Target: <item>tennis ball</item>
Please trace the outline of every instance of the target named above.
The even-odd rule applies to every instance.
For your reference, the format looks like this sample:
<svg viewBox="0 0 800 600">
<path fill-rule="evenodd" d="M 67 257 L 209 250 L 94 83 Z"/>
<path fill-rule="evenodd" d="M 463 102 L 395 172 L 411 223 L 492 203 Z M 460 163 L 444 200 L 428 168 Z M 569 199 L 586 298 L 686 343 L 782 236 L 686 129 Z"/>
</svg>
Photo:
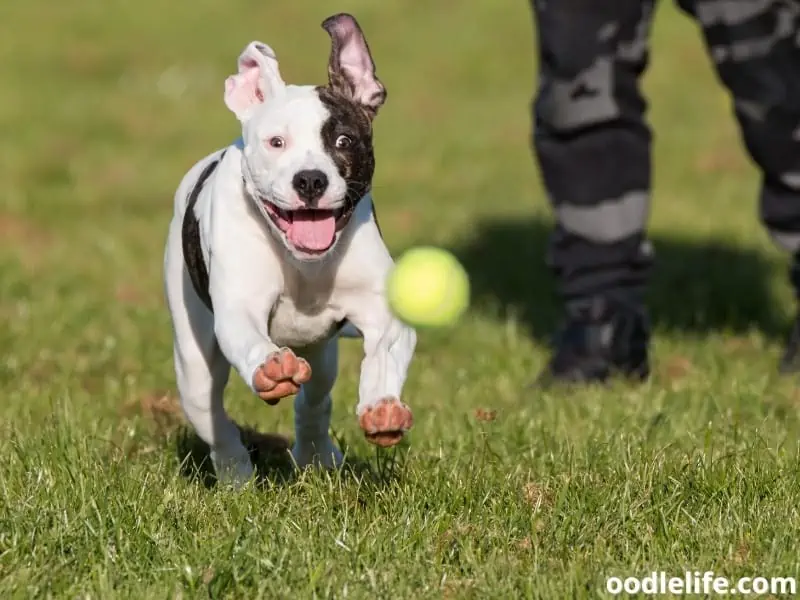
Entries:
<svg viewBox="0 0 800 600">
<path fill-rule="evenodd" d="M 390 308 L 398 318 L 410 326 L 421 327 L 444 327 L 454 324 L 461 316 L 469 305 L 470 285 L 466 271 L 454 256 L 445 250 L 433 247 L 418 247 L 407 251 L 398 259 L 387 280 L 387 296 Z"/>
</svg>

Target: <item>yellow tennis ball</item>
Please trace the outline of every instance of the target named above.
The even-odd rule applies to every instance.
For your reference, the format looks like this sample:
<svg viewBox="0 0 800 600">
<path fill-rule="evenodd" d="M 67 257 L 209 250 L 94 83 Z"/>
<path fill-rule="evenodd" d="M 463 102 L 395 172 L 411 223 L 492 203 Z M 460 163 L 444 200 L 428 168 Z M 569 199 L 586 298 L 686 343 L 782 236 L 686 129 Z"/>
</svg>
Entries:
<svg viewBox="0 0 800 600">
<path fill-rule="evenodd" d="M 462 315 L 469 305 L 470 285 L 466 271 L 454 256 L 445 250 L 433 247 L 418 247 L 407 251 L 398 260 L 387 281 L 387 296 L 390 307 L 396 316 L 409 325 L 417 327 L 444 327 L 454 324 Z"/>
</svg>

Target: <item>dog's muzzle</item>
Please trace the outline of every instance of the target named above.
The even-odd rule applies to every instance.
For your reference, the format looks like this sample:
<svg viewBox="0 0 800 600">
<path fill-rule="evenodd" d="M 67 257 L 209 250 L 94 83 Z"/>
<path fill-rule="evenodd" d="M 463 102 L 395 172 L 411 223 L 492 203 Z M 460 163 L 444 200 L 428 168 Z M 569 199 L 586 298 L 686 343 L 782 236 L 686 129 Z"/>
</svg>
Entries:
<svg viewBox="0 0 800 600">
<path fill-rule="evenodd" d="M 336 209 L 305 208 L 294 210 L 288 210 L 277 207 L 264 197 L 259 199 L 272 223 L 281 231 L 290 245 L 298 251 L 308 254 L 321 254 L 327 252 L 334 244 L 338 234 L 348 223 L 355 209 L 355 203 L 348 201 L 341 207 Z"/>
</svg>

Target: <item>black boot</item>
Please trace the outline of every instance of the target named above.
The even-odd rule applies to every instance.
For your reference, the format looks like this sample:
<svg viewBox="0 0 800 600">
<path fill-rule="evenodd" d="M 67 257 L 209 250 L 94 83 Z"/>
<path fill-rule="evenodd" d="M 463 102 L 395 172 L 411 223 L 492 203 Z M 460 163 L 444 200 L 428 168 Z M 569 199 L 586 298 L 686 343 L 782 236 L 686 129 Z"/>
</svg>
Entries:
<svg viewBox="0 0 800 600">
<path fill-rule="evenodd" d="M 536 383 L 541 386 L 562 383 L 572 384 L 579 383 L 605 382 L 609 377 L 617 375 L 641 381 L 649 376 L 648 348 L 650 333 L 649 320 L 642 305 L 603 297 L 598 297 L 568 307 L 566 322 L 557 338 L 555 353 Z"/>
</svg>

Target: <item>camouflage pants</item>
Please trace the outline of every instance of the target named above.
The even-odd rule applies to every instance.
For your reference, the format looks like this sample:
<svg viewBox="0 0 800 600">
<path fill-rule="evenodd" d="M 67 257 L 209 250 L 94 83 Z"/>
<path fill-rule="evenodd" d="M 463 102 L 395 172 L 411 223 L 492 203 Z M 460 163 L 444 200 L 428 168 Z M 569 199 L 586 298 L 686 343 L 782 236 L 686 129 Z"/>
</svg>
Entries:
<svg viewBox="0 0 800 600">
<path fill-rule="evenodd" d="M 653 251 L 644 231 L 649 211 L 651 172 L 651 134 L 644 117 L 646 105 L 639 84 L 648 62 L 648 38 L 655 0 L 531 0 L 538 36 L 540 79 L 534 106 L 534 150 L 557 220 L 547 259 L 558 279 L 560 290 L 566 300 L 600 294 L 642 294 L 653 262 Z M 697 21 L 719 78 L 734 99 L 735 115 L 747 150 L 761 171 L 760 217 L 775 241 L 792 254 L 800 252 L 800 2 L 796 0 L 679 0 L 680 7 Z"/>
</svg>

